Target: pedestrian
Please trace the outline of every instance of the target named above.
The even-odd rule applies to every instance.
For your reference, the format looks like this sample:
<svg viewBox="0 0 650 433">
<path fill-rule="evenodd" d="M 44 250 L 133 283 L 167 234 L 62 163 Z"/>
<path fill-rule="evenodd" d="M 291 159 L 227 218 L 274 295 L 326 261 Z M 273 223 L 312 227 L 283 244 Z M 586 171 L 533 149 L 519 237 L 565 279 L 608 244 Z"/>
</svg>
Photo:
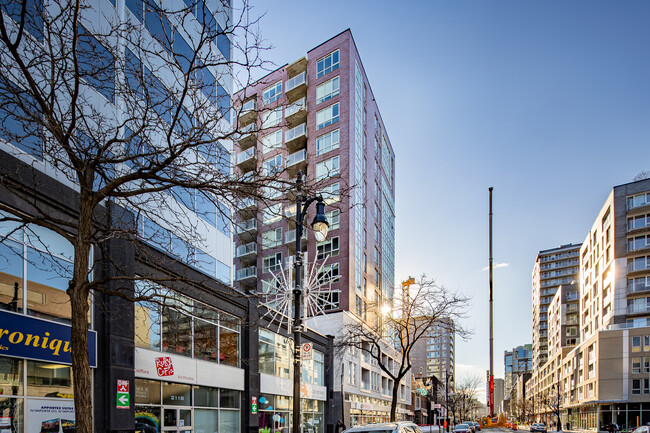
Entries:
<svg viewBox="0 0 650 433">
<path fill-rule="evenodd" d="M 336 426 L 335 433 L 340 433 L 345 430 L 346 430 L 346 427 L 344 423 L 340 420 L 338 420 Z"/>
</svg>

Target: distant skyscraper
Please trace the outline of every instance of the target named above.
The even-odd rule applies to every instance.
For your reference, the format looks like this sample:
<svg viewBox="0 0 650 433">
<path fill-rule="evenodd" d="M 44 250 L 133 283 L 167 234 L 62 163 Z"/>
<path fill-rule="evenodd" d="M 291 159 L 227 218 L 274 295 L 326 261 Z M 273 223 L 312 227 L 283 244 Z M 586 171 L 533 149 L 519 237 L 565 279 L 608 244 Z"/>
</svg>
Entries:
<svg viewBox="0 0 650 433">
<path fill-rule="evenodd" d="M 443 383 L 446 381 L 445 372 L 449 374 L 450 385 L 450 389 L 453 389 L 455 366 L 454 356 L 455 354 L 455 336 L 454 332 L 449 330 L 454 326 L 434 326 L 427 329 L 427 337 L 419 340 L 413 347 L 411 354 L 411 360 L 413 373 L 418 377 L 424 377 L 435 376 Z"/>
<path fill-rule="evenodd" d="M 578 281 L 580 244 L 567 244 L 556 248 L 540 251 L 535 262 L 532 278 L 533 324 L 533 367 L 538 368 L 548 360 L 548 311 L 549 305 L 558 288 L 564 284 L 571 284 Z"/>
<path fill-rule="evenodd" d="M 504 393 L 507 399 L 510 394 L 513 384 L 518 376 L 532 369 L 532 344 L 524 344 L 526 345 L 519 346 L 510 351 L 504 351 L 504 358 L 505 375 L 504 386 Z"/>
</svg>

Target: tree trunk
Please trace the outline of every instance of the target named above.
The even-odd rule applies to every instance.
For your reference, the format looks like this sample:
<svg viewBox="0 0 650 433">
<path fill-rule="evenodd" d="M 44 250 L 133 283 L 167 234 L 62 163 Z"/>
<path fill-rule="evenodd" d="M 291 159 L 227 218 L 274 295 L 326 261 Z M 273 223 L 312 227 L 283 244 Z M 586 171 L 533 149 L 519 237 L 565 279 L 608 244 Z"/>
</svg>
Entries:
<svg viewBox="0 0 650 433">
<path fill-rule="evenodd" d="M 71 303 L 72 324 L 71 329 L 71 351 L 74 388 L 75 422 L 77 433 L 93 433 L 93 417 L 91 385 L 92 381 L 91 371 L 89 363 L 88 349 L 89 285 L 89 271 L 90 236 L 92 221 L 92 207 L 88 203 L 88 199 L 82 191 L 81 197 L 78 232 L 76 236 L 73 275 L 69 283 L 68 292 Z"/>
<path fill-rule="evenodd" d="M 396 417 L 396 413 L 399 389 L 399 381 L 395 381 L 394 384 L 392 392 L 392 397 L 390 415 L 390 421 L 393 422 L 397 421 Z"/>
</svg>

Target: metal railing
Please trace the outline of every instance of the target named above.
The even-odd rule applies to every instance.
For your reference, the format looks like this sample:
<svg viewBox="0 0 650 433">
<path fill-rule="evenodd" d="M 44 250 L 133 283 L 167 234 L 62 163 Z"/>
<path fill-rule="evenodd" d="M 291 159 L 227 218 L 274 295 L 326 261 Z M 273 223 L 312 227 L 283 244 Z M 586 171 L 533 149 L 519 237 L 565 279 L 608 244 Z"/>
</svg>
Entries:
<svg viewBox="0 0 650 433">
<path fill-rule="evenodd" d="M 255 266 L 251 266 L 246 268 L 240 269 L 236 271 L 236 277 L 235 277 L 237 281 L 241 281 L 241 280 L 257 276 L 257 267 Z"/>
<path fill-rule="evenodd" d="M 237 164 L 240 164 L 248 160 L 249 160 L 255 156 L 255 150 L 256 152 L 255 146 L 251 148 L 237 154 Z"/>
<path fill-rule="evenodd" d="M 236 248 L 236 257 L 242 257 L 249 254 L 257 253 L 257 245 L 255 242 L 251 242 L 244 245 L 241 245 Z"/>
<path fill-rule="evenodd" d="M 256 218 L 252 218 L 245 221 L 238 223 L 237 226 L 236 233 L 238 234 L 252 230 L 257 229 L 257 220 Z"/>
<path fill-rule="evenodd" d="M 302 109 L 306 109 L 306 97 L 305 99 L 304 97 L 299 100 L 293 103 L 286 107 L 285 112 L 285 117 L 288 117 L 296 113 Z"/>
<path fill-rule="evenodd" d="M 306 151 L 307 150 L 303 149 L 299 151 L 288 155 L 286 161 L 286 166 L 289 167 L 303 161 L 305 161 L 306 157 Z"/>
<path fill-rule="evenodd" d="M 306 135 L 306 123 L 297 126 L 285 132 L 285 144 L 289 141 L 293 140 L 303 135 Z"/>
<path fill-rule="evenodd" d="M 285 93 L 290 91 L 299 86 L 306 83 L 306 72 L 302 72 L 302 73 L 293 77 L 286 82 L 285 87 Z"/>
</svg>

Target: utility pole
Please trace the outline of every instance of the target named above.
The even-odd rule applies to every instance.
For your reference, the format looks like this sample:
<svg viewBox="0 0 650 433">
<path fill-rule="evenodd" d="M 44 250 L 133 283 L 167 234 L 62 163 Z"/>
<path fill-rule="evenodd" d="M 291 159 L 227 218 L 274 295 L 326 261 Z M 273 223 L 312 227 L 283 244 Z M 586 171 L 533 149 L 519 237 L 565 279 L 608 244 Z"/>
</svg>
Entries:
<svg viewBox="0 0 650 433">
<path fill-rule="evenodd" d="M 493 187 L 489 187 L 489 355 L 490 359 L 489 380 L 489 408 L 491 417 L 495 417 L 494 398 L 494 372 L 493 349 L 493 262 L 492 239 L 492 197 Z"/>
</svg>

